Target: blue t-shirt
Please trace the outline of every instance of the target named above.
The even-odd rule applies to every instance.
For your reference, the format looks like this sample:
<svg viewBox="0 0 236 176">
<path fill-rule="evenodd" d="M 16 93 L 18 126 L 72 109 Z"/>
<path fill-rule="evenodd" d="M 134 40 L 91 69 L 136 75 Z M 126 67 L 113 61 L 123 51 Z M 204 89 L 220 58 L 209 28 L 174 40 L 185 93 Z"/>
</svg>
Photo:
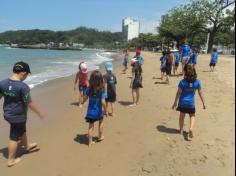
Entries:
<svg viewBox="0 0 236 176">
<path fill-rule="evenodd" d="M 166 64 L 166 56 L 162 56 L 160 59 L 161 63 L 161 68 L 165 68 Z"/>
<path fill-rule="evenodd" d="M 89 87 L 85 92 L 85 97 L 86 95 L 89 99 L 89 102 L 87 112 L 86 118 L 94 120 L 99 119 L 102 117 L 103 117 L 102 104 L 102 100 L 105 100 L 107 97 L 107 95 L 105 91 L 101 91 L 96 94 L 91 95 L 90 92 Z"/>
<path fill-rule="evenodd" d="M 181 52 L 183 57 L 190 57 L 190 53 L 191 47 L 189 45 L 185 44 L 181 46 L 180 49 Z"/>
<path fill-rule="evenodd" d="M 192 54 L 189 61 L 191 64 L 197 64 L 197 57 L 198 57 L 197 53 L 192 53 Z"/>
<path fill-rule="evenodd" d="M 182 93 L 181 93 L 179 101 L 178 106 L 184 108 L 195 108 L 195 94 L 196 90 L 200 90 L 201 88 L 201 82 L 200 80 L 196 80 L 194 83 L 190 83 L 186 80 L 184 79 L 180 81 L 179 86 L 179 87 L 182 91 Z"/>
<path fill-rule="evenodd" d="M 144 64 L 143 63 L 143 57 L 142 56 L 138 56 L 137 59 L 138 60 L 140 65 Z"/>
<path fill-rule="evenodd" d="M 31 101 L 30 89 L 28 85 L 21 81 L 17 81 L 8 79 L 6 79 L 0 82 L 0 94 L 3 95 L 4 99 L 4 106 L 3 104 L 4 116 L 5 120 L 6 120 L 11 123 L 21 123 L 26 122 L 27 118 L 27 110 L 28 102 L 29 104 L 32 100 Z"/>
<path fill-rule="evenodd" d="M 217 52 L 213 52 L 211 56 L 211 63 L 217 63 L 218 59 L 218 53 Z"/>
<path fill-rule="evenodd" d="M 180 61 L 180 54 L 177 52 L 175 55 L 175 63 L 179 63 Z"/>
</svg>

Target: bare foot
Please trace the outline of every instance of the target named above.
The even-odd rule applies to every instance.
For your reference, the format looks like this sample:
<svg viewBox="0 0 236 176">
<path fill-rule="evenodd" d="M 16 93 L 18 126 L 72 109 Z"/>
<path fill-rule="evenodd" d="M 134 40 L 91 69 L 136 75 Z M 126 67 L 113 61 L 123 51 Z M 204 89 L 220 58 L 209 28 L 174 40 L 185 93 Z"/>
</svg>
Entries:
<svg viewBox="0 0 236 176">
<path fill-rule="evenodd" d="M 27 152 L 31 152 L 37 150 L 37 148 L 38 144 L 36 143 L 32 143 L 31 145 L 30 143 L 26 149 Z"/>
<path fill-rule="evenodd" d="M 128 106 L 132 107 L 136 107 L 138 105 L 136 104 L 132 104 Z"/>
<path fill-rule="evenodd" d="M 11 167 L 19 163 L 21 160 L 20 158 L 15 158 L 17 159 L 9 160 L 8 161 L 7 166 L 10 167 Z"/>
<path fill-rule="evenodd" d="M 103 136 L 99 138 L 98 141 L 99 142 L 101 142 L 106 138 Z"/>
<path fill-rule="evenodd" d="M 193 138 L 194 136 L 193 135 L 193 131 L 191 130 L 189 130 L 189 138 Z"/>
<path fill-rule="evenodd" d="M 91 142 L 89 142 L 88 147 L 90 147 L 96 143 L 93 141 Z"/>
</svg>

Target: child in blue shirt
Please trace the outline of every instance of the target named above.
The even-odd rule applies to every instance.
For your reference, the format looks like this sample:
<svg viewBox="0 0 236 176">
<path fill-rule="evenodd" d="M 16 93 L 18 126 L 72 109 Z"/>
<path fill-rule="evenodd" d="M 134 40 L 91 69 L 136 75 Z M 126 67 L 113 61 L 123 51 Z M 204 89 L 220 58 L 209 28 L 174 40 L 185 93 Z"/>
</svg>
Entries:
<svg viewBox="0 0 236 176">
<path fill-rule="evenodd" d="M 209 65 L 210 67 L 210 71 L 213 72 L 218 61 L 219 56 L 218 55 L 217 49 L 215 48 L 214 48 L 212 53 L 211 56 L 211 60 Z"/>
<path fill-rule="evenodd" d="M 99 137 L 98 141 L 100 141 L 104 140 L 103 131 L 103 116 L 106 115 L 107 110 L 106 109 L 106 100 L 107 96 L 105 90 L 103 78 L 102 74 L 98 71 L 95 71 L 91 74 L 89 82 L 89 87 L 85 92 L 84 102 L 86 102 L 89 98 L 89 101 L 86 118 L 85 119 L 87 120 L 85 121 L 89 123 L 88 135 L 89 141 L 88 145 L 89 147 L 96 142 L 93 141 L 94 122 L 99 121 Z M 103 111 L 103 107 L 104 109 L 104 114 Z"/>
<path fill-rule="evenodd" d="M 187 40 L 185 39 L 184 43 L 180 48 L 180 50 L 179 48 L 181 54 L 182 68 L 182 73 L 184 72 L 184 68 L 187 63 L 189 62 L 190 56 L 191 47 L 187 44 Z"/>
<path fill-rule="evenodd" d="M 7 79 L 0 81 L 0 99 L 4 96 L 4 103 L 3 107 L 4 113 L 4 118 L 10 125 L 10 134 L 8 148 L 8 167 L 11 167 L 20 162 L 21 160 L 20 158 L 16 158 L 16 156 L 18 145 L 22 145 L 26 151 L 26 152 L 30 152 L 34 151 L 39 150 L 37 147 L 37 143 L 33 143 L 29 144 L 27 141 L 26 129 L 27 115 L 27 111 L 29 107 L 33 112 L 35 112 L 40 118 L 44 118 L 44 114 L 36 107 L 32 100 L 30 93 L 30 89 L 28 85 L 23 82 L 31 72 L 28 64 L 24 62 L 17 62 L 13 68 L 13 73 L 11 77 Z"/>
<path fill-rule="evenodd" d="M 127 53 L 126 53 L 124 58 L 123 63 L 124 68 L 123 73 L 126 74 L 126 72 L 128 69 L 129 58 L 129 54 Z"/>
<path fill-rule="evenodd" d="M 178 70 L 180 59 L 180 52 L 176 52 L 175 55 L 175 61 L 174 68 L 173 72 L 174 70 L 174 75 L 178 74 L 177 70 Z"/>
<path fill-rule="evenodd" d="M 166 58 L 167 60 L 166 55 L 166 51 L 164 51 L 163 50 L 162 55 L 160 59 L 161 64 L 160 68 L 161 72 L 161 80 L 163 80 L 166 70 Z"/>
<path fill-rule="evenodd" d="M 180 111 L 179 123 L 180 129 L 180 134 L 183 134 L 183 131 L 185 114 L 189 114 L 190 118 L 190 122 L 189 137 L 193 139 L 193 130 L 195 119 L 195 92 L 198 91 L 201 100 L 203 104 L 203 109 L 206 109 L 205 101 L 202 93 L 200 80 L 197 79 L 197 76 L 195 68 L 191 65 L 186 65 L 185 70 L 185 74 L 184 79 L 180 81 L 179 86 L 172 109 L 175 109 L 177 106 L 177 111 Z M 177 105 L 177 101 L 178 103 L 178 108 Z"/>
<path fill-rule="evenodd" d="M 195 67 L 197 63 L 198 54 L 197 53 L 196 49 L 192 49 L 192 52 L 190 57 L 189 64 L 193 65 Z"/>
</svg>

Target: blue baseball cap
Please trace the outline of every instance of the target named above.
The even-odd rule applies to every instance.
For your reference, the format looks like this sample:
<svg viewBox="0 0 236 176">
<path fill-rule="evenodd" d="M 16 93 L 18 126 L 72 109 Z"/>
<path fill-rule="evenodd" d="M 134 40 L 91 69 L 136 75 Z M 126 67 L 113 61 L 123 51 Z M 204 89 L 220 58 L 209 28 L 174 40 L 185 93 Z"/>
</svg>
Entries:
<svg viewBox="0 0 236 176">
<path fill-rule="evenodd" d="M 113 71 L 113 63 L 111 62 L 107 62 L 105 65 L 106 70 L 109 71 Z"/>
</svg>

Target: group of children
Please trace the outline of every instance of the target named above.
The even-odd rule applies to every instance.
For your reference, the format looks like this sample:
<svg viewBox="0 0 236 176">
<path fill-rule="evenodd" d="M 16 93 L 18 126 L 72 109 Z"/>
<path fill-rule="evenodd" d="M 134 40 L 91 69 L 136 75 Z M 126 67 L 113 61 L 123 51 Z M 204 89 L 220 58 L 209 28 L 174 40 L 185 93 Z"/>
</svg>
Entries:
<svg viewBox="0 0 236 176">
<path fill-rule="evenodd" d="M 10 167 L 16 164 L 20 161 L 20 158 L 16 158 L 16 153 L 18 146 L 23 146 L 27 153 L 38 149 L 36 143 L 28 144 L 27 139 L 26 130 L 27 112 L 28 107 L 37 114 L 40 118 L 44 118 L 44 113 L 37 108 L 33 102 L 30 93 L 30 88 L 23 82 L 31 72 L 28 64 L 24 62 L 17 62 L 13 68 L 13 74 L 11 77 L 0 82 L 0 99 L 4 96 L 4 103 L 3 107 L 5 120 L 9 122 L 10 126 L 10 136 L 8 148 L 9 153 L 8 158 L 8 166 Z M 93 140 L 94 124 L 95 122 L 99 122 L 99 131 L 98 142 L 104 140 L 103 128 L 104 124 L 104 116 L 114 116 L 114 104 L 116 100 L 116 88 L 117 80 L 115 75 L 113 72 L 113 66 L 112 62 L 108 62 L 105 64 L 106 74 L 104 75 L 98 70 L 92 72 L 89 78 L 88 73 L 88 69 L 85 62 L 81 62 L 79 65 L 79 70 L 76 76 L 74 84 L 74 89 L 78 88 L 80 93 L 79 102 L 79 108 L 88 100 L 88 104 L 87 113 L 84 120 L 89 123 L 88 134 L 88 147 L 95 143 Z M 197 75 L 195 67 L 196 61 L 196 57 L 193 63 L 185 63 L 183 72 L 185 77 L 179 82 L 178 90 L 172 108 L 180 111 L 179 124 L 181 134 L 183 134 L 184 118 L 186 114 L 189 114 L 190 118 L 189 138 L 193 138 L 193 130 L 195 119 L 195 93 L 197 90 L 203 104 L 203 108 L 206 109 L 205 101 L 202 92 L 201 86 L 201 81 L 197 79 Z M 143 87 L 142 82 L 142 72 L 143 59 L 140 51 L 137 51 L 135 56 L 130 60 L 132 68 L 132 77 L 130 87 L 132 89 L 133 103 L 131 106 L 137 106 L 139 101 L 140 94 L 139 90 Z M 161 58 L 161 73 L 166 72 L 167 75 L 170 75 L 173 62 L 176 69 L 180 60 L 187 60 L 186 56 L 176 54 L 175 60 L 170 52 L 166 52 Z M 216 51 L 213 52 L 210 65 L 214 66 L 218 58 Z M 129 61 L 127 53 L 124 60 L 125 72 L 127 71 Z M 108 105 L 111 104 L 111 113 L 108 113 Z"/>
</svg>

